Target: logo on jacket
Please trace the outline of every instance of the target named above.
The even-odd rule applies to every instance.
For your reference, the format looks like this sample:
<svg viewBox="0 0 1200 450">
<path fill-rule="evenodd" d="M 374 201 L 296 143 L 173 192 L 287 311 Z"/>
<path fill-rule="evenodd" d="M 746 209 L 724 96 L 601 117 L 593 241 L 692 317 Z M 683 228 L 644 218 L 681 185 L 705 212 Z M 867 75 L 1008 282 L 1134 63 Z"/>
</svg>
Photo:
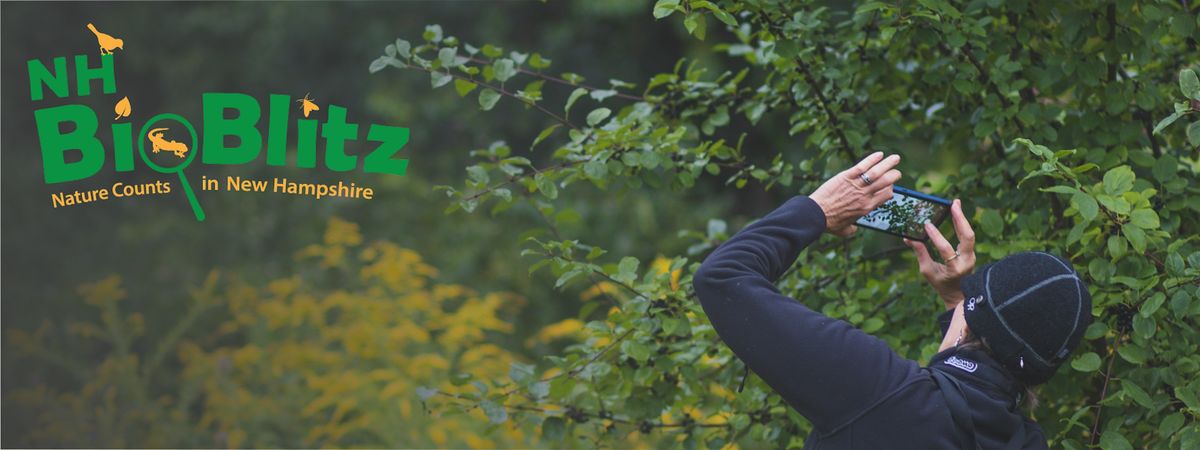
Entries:
<svg viewBox="0 0 1200 450">
<path fill-rule="evenodd" d="M 971 373 L 975 372 L 979 365 L 975 362 L 963 359 L 956 356 L 952 356 L 943 362 L 947 364 Z"/>
<path fill-rule="evenodd" d="M 983 296 L 981 295 L 977 297 L 973 297 L 969 298 L 966 305 L 966 309 L 973 312 L 976 306 L 976 303 L 981 303 L 983 300 Z"/>
</svg>

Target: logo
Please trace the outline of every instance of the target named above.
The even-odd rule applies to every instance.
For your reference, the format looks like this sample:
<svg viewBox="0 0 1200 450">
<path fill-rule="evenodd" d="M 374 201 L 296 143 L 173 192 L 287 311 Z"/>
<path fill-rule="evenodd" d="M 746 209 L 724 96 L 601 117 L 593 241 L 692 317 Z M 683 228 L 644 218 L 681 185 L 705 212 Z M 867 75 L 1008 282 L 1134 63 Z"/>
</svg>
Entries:
<svg viewBox="0 0 1200 450">
<path fill-rule="evenodd" d="M 90 22 L 85 26 L 96 39 L 100 57 L 90 54 L 27 60 L 31 100 L 35 104 L 34 117 L 42 158 L 45 185 L 88 180 L 106 168 L 122 173 L 133 171 L 138 165 L 178 180 L 173 190 L 171 179 L 136 185 L 122 183 L 51 194 L 51 205 L 55 208 L 125 197 L 167 194 L 182 191 L 198 221 L 205 221 L 205 214 L 184 170 L 194 161 L 207 165 L 241 165 L 264 161 L 269 166 L 294 166 L 304 169 L 316 169 L 321 162 L 328 171 L 373 173 L 405 176 L 408 159 L 396 157 L 409 141 L 409 129 L 377 124 L 359 124 L 348 121 L 346 108 L 333 104 L 318 105 L 310 93 L 297 100 L 286 94 L 270 94 L 264 100 L 244 93 L 202 92 L 202 122 L 193 123 L 181 115 L 164 112 L 151 116 L 138 128 L 133 122 L 142 120 L 128 94 L 116 101 L 117 87 L 116 65 L 118 58 L 138 58 L 134 41 L 128 54 L 118 30 L 102 30 Z M 198 191 L 248 191 L 311 196 L 317 199 L 334 197 L 372 199 L 374 190 L 351 182 L 321 183 L 300 182 L 277 177 L 270 180 L 245 180 L 237 176 L 227 176 L 223 187 L 220 180 L 201 177 Z M 88 96 L 114 96 L 113 116 L 100 115 L 83 101 Z M 67 104 L 43 105 L 49 99 L 68 100 Z M 294 102 L 299 104 L 297 113 L 292 112 Z M 346 151 L 363 146 L 365 151 Z M 93 88 L 97 82 L 102 86 L 98 92 Z M 100 139 L 111 135 L 109 143 Z M 139 91 L 130 94 L 137 100 Z"/>
<path fill-rule="evenodd" d="M 981 303 L 983 300 L 983 296 L 982 295 L 975 297 L 969 298 L 967 302 L 966 309 L 970 311 L 974 311 L 975 309 L 976 303 Z"/>
<path fill-rule="evenodd" d="M 956 356 L 952 356 L 943 362 L 948 365 L 958 368 L 971 373 L 975 372 L 979 365 L 975 362 L 960 358 Z"/>
</svg>

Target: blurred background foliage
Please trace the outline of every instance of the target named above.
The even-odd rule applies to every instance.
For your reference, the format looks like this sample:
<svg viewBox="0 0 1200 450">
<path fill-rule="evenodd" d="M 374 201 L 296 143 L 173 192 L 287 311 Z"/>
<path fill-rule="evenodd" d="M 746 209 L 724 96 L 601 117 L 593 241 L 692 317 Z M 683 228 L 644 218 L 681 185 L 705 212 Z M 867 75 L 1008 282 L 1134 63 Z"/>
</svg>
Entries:
<svg viewBox="0 0 1200 450">
<path fill-rule="evenodd" d="M 689 275 L 706 251 L 791 195 L 801 194 L 869 148 L 888 148 L 904 155 L 904 185 L 962 198 L 980 233 L 981 261 L 1033 247 L 1069 255 L 1094 287 L 1097 320 L 1078 359 L 1043 391 L 1043 406 L 1034 413 L 1056 447 L 1186 447 L 1197 442 L 1196 342 L 1197 272 L 1196 141 L 1188 142 L 1199 103 L 1177 75 L 1196 61 L 1196 7 L 1188 2 L 748 2 L 664 1 L 591 2 L 3 4 L 2 64 L 13 74 L 28 60 L 93 51 L 87 21 L 127 42 L 117 55 L 118 94 L 30 103 L 24 76 L 5 76 L 2 167 L 4 446 L 316 446 L 463 447 L 593 446 L 798 447 L 810 427 L 752 374 L 739 394 L 744 368 L 717 339 L 692 296 Z M 189 167 L 190 178 L 232 176 L 351 181 L 377 188 L 372 201 L 200 192 L 209 220 L 197 224 L 178 195 L 51 210 L 49 192 L 164 178 L 144 170 L 52 186 L 42 184 L 32 109 L 80 102 L 105 112 L 124 94 L 132 100 L 134 124 L 162 111 L 198 119 L 202 92 L 283 93 L 347 107 L 350 121 L 410 127 L 405 178 L 250 165 Z M 925 361 L 937 347 L 933 318 L 938 305 L 895 238 L 862 232 L 852 240 L 823 239 L 780 282 L 781 290 L 881 337 L 906 357 Z M 506 95 L 484 113 L 477 98 L 487 87 L 430 89 L 432 70 L 472 83 L 500 85 L 518 67 L 508 88 L 556 114 L 544 114 Z M 528 84 L 566 71 L 583 77 L 586 96 L 561 83 Z M 1155 134 L 1153 125 L 1174 111 L 1184 118 Z M 399 55 L 400 37 L 426 62 Z"/>
</svg>

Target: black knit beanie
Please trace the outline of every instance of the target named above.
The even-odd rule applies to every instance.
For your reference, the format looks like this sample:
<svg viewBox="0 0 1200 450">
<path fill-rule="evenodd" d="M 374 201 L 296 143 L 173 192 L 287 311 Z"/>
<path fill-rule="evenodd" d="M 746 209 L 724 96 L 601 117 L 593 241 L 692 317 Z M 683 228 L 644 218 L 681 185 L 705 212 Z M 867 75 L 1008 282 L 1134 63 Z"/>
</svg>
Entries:
<svg viewBox="0 0 1200 450">
<path fill-rule="evenodd" d="M 961 285 L 965 298 L 964 315 L 971 332 L 982 338 L 999 361 L 1022 382 L 1029 387 L 1047 382 L 1079 343 L 1092 318 L 1090 293 L 1068 261 L 1050 254 L 1041 252 L 1024 252 L 1011 255 L 983 267 L 962 279 Z"/>
</svg>

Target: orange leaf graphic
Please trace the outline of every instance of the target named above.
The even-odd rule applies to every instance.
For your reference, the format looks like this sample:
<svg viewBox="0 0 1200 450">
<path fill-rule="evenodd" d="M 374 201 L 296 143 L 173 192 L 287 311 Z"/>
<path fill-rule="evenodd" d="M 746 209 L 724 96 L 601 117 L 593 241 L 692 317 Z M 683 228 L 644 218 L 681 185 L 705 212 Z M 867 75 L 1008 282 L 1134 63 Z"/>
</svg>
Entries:
<svg viewBox="0 0 1200 450">
<path fill-rule="evenodd" d="M 117 115 L 113 120 L 116 120 L 122 117 L 128 117 L 131 113 L 131 105 L 129 100 L 127 96 L 116 103 L 114 110 Z"/>
</svg>

